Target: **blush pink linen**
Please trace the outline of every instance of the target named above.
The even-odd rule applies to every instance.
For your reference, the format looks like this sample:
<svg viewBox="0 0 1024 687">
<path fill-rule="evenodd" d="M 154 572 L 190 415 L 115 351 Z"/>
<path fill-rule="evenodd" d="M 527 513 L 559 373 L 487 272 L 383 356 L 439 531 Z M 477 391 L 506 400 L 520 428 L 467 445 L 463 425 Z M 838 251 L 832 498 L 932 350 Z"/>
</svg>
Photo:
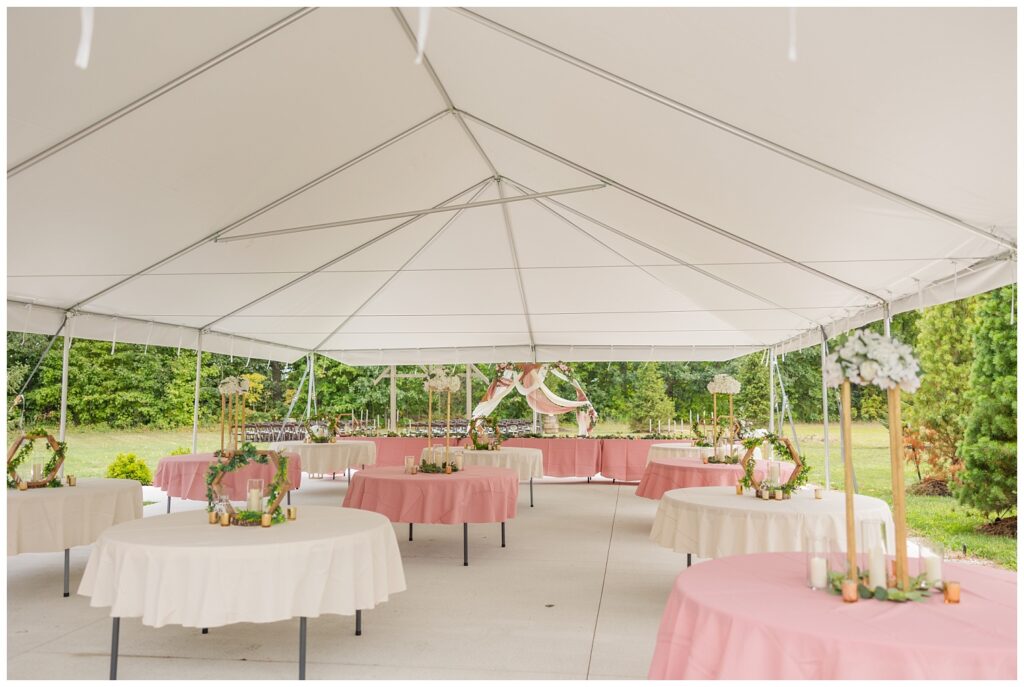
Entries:
<svg viewBox="0 0 1024 687">
<path fill-rule="evenodd" d="M 602 440 L 582 438 L 513 438 L 502 441 L 502 446 L 536 448 L 542 450 L 545 475 L 556 477 L 592 477 L 601 472 L 602 450 Z"/>
<path fill-rule="evenodd" d="M 493 523 L 506 521 L 515 517 L 519 486 L 519 477 L 516 471 L 508 468 L 470 467 L 451 475 L 419 473 L 415 475 L 406 474 L 403 467 L 372 467 L 354 474 L 343 503 L 347 507 L 373 511 L 385 515 L 393 522 L 429 524 Z"/>
<path fill-rule="evenodd" d="M 944 561 L 944 577 L 962 583 L 961 604 L 945 605 L 940 592 L 921 602 L 898 603 L 871 601 L 844 604 L 838 596 L 805 587 L 805 554 L 773 553 L 727 557 L 698 564 L 679 574 L 664 612 L 649 673 L 649 679 L 1016 679 L 1016 575 L 1008 570 Z"/>
<path fill-rule="evenodd" d="M 216 459 L 212 453 L 195 454 L 168 456 L 160 459 L 153 483 L 171 496 L 189 500 L 206 501 L 206 477 L 209 467 Z M 222 481 L 224 492 L 232 500 L 246 500 L 247 479 L 263 479 L 268 486 L 276 474 L 273 464 L 268 462 L 266 465 L 254 463 L 233 472 L 227 473 Z M 301 482 L 301 461 L 296 453 L 287 453 L 288 463 L 288 475 L 291 489 L 298 489 Z"/>
<path fill-rule="evenodd" d="M 603 476 L 622 481 L 639 481 L 644 473 L 650 447 L 655 444 L 665 444 L 665 440 L 631 439 L 602 439 L 601 467 L 600 471 Z"/>
<path fill-rule="evenodd" d="M 637 496 L 659 500 L 665 492 L 679 488 L 714 486 L 734 486 L 739 478 L 743 477 L 743 467 L 739 464 L 707 464 L 683 458 L 654 458 L 647 465 L 636 492 Z M 767 461 L 755 460 L 754 478 L 760 480 L 765 477 L 767 469 Z M 795 468 L 795 463 L 780 461 L 780 475 L 783 480 L 787 480 Z"/>
</svg>

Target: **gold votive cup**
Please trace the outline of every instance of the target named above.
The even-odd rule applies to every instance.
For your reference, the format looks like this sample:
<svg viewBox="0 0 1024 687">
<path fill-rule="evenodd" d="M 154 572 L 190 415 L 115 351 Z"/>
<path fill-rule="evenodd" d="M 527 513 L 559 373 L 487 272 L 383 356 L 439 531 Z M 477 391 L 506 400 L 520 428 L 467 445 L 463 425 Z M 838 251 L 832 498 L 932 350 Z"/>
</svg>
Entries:
<svg viewBox="0 0 1024 687">
<path fill-rule="evenodd" d="M 297 507 L 293 506 L 288 506 L 286 509 L 286 515 L 288 520 L 297 520 Z"/>
<path fill-rule="evenodd" d="M 736 487 L 736 494 L 742 496 L 744 492 L 744 490 L 743 485 L 737 482 Z"/>
<path fill-rule="evenodd" d="M 824 490 L 820 487 L 816 487 L 814 490 L 814 497 L 817 501 L 823 499 L 824 494 Z"/>
<path fill-rule="evenodd" d="M 859 597 L 857 581 L 847 579 L 842 582 L 841 589 L 843 601 L 847 603 L 857 602 Z"/>
<path fill-rule="evenodd" d="M 774 490 L 772 494 L 773 499 L 776 500 L 782 500 L 783 498 L 783 494 L 782 490 Z"/>
<path fill-rule="evenodd" d="M 955 581 L 946 581 L 944 585 L 944 602 L 947 604 L 959 604 L 961 588 L 960 583 Z"/>
<path fill-rule="evenodd" d="M 26 491 L 28 488 L 27 481 L 26 483 L 23 479 L 17 483 L 17 489 L 20 491 Z"/>
<path fill-rule="evenodd" d="M 220 513 L 220 524 L 222 527 L 226 527 L 230 525 L 230 514 L 226 512 Z"/>
<path fill-rule="evenodd" d="M 77 485 L 77 477 L 74 475 L 67 475 L 66 478 L 67 485 L 70 487 L 73 487 Z"/>
<path fill-rule="evenodd" d="M 446 463 L 445 468 L 445 474 L 452 474 L 452 467 L 450 463 Z"/>
<path fill-rule="evenodd" d="M 261 516 L 260 526 L 264 528 L 269 528 L 271 525 L 271 513 L 263 513 Z"/>
<path fill-rule="evenodd" d="M 213 510 L 208 513 L 208 520 L 209 524 L 213 525 L 218 523 L 219 519 L 219 514 Z"/>
</svg>

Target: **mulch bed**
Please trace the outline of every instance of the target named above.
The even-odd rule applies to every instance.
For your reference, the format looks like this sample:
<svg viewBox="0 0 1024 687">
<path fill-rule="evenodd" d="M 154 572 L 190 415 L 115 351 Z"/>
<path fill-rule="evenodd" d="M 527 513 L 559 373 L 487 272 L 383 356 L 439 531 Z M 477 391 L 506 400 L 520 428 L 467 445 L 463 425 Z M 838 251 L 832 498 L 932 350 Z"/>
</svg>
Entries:
<svg viewBox="0 0 1024 687">
<path fill-rule="evenodd" d="M 1005 518 L 998 518 L 993 522 L 985 524 L 979 528 L 979 532 L 992 535 L 1005 536 L 1015 538 L 1017 537 L 1017 515 Z"/>
<path fill-rule="evenodd" d="M 947 483 L 943 480 L 929 477 L 907 488 L 907 493 L 914 495 L 929 496 L 952 496 L 951 492 Z"/>
</svg>

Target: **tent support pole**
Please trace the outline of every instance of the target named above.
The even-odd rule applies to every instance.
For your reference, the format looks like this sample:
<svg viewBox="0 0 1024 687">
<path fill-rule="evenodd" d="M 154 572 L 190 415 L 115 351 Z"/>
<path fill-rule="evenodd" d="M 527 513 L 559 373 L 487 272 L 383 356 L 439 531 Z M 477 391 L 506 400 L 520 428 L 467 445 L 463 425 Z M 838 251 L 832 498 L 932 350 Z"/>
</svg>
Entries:
<svg viewBox="0 0 1024 687">
<path fill-rule="evenodd" d="M 534 359 L 536 358 L 536 346 L 534 333 L 520 266 L 509 210 L 507 204 L 501 204 L 506 234 L 516 278 L 531 349 Z M 505 199 L 502 180 L 498 179 L 497 185 L 500 198 Z"/>
<path fill-rule="evenodd" d="M 829 435 L 829 417 L 828 388 L 825 374 L 827 355 L 828 357 L 828 346 L 825 337 L 825 333 L 823 328 L 822 333 L 822 339 L 820 347 L 821 351 L 822 397 L 823 427 L 824 457 L 825 487 L 827 491 L 830 487 L 830 458 Z"/>
<path fill-rule="evenodd" d="M 314 384 L 313 353 L 309 353 L 307 356 L 307 369 L 309 372 L 307 380 L 307 393 L 305 419 L 309 419 L 311 417 L 312 407 L 312 402 L 314 390 Z"/>
<path fill-rule="evenodd" d="M 281 441 L 284 433 L 285 427 L 291 416 L 304 383 L 309 370 L 308 364 L 300 379 L 284 419 L 280 430 L 275 441 Z"/>
<path fill-rule="evenodd" d="M 774 434 L 776 433 L 775 420 L 775 402 L 774 361 L 774 353 L 773 349 L 769 348 L 768 352 L 769 362 L 769 401 L 770 405 L 769 412 L 769 432 Z"/>
<path fill-rule="evenodd" d="M 391 365 L 389 371 L 390 375 L 389 386 L 389 424 L 388 429 L 392 432 L 397 432 L 397 376 L 397 365 Z"/>
<path fill-rule="evenodd" d="M 891 337 L 891 317 L 890 304 L 887 302 L 883 304 L 883 312 L 884 316 L 883 319 L 884 333 L 886 337 Z"/>
<path fill-rule="evenodd" d="M 472 400 L 472 364 L 467 362 L 466 367 L 466 415 L 467 421 L 471 421 L 472 409 L 473 405 Z"/>
<path fill-rule="evenodd" d="M 70 333 L 70 326 L 65 328 L 64 336 L 62 362 L 59 433 L 58 440 L 62 442 L 66 440 L 67 418 L 68 385 L 69 367 L 69 355 L 72 343 L 72 337 Z M 63 474 L 63 464 L 60 472 Z"/>
<path fill-rule="evenodd" d="M 198 441 L 199 409 L 201 381 L 202 345 L 203 333 L 201 330 L 198 334 L 196 353 L 195 381 L 194 390 L 192 442 L 192 454 L 197 453 Z"/>
<path fill-rule="evenodd" d="M 787 417 L 790 426 L 793 439 L 797 452 L 800 453 L 801 449 L 790 406 L 782 375 L 776 358 L 775 364 L 782 398 L 782 404 L 780 414 L 781 416 L 779 422 L 781 431 L 782 423 L 786 421 Z"/>
</svg>

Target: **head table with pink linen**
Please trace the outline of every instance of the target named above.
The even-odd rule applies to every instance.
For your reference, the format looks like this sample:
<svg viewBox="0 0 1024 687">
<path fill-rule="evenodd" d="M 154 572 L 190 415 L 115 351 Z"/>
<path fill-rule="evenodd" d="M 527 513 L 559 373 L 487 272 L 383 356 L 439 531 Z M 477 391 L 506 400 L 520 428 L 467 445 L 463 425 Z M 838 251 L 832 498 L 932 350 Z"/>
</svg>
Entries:
<svg viewBox="0 0 1024 687">
<path fill-rule="evenodd" d="M 636 492 L 638 496 L 656 500 L 661 498 L 665 492 L 679 488 L 713 486 L 727 486 L 735 488 L 736 482 L 745 474 L 742 464 L 705 463 L 689 458 L 668 458 L 658 457 L 651 460 L 647 465 Z M 755 460 L 754 477 L 760 481 L 769 473 L 768 461 Z M 776 461 L 779 465 L 781 480 L 788 480 L 795 467 L 795 463 L 784 461 Z"/>
<path fill-rule="evenodd" d="M 404 467 L 382 467 L 368 468 L 354 474 L 344 500 L 343 506 L 373 511 L 385 515 L 393 522 L 409 522 L 409 540 L 413 541 L 413 524 L 463 524 L 464 565 L 468 565 L 468 524 L 473 523 L 501 523 L 501 546 L 505 548 L 505 522 L 516 516 L 519 481 L 518 472 L 510 468 L 465 466 L 463 470 L 450 474 L 425 473 L 407 474 Z"/>
<path fill-rule="evenodd" d="M 90 597 L 91 607 L 109 607 L 113 623 L 110 678 L 116 678 L 120 618 L 139 618 L 143 625 L 158 628 L 170 624 L 199 628 L 218 627 L 242 622 L 269 623 L 300 617 L 299 678 L 305 677 L 306 619 L 328 614 L 356 615 L 356 634 L 360 633 L 361 610 L 372 608 L 406 588 L 400 553 L 392 524 L 378 514 L 336 507 L 304 506 L 297 509 L 297 518 L 265 528 L 210 524 L 205 512 L 190 511 L 141 519 L 106 529 L 94 545 L 78 593 Z"/>
<path fill-rule="evenodd" d="M 679 574 L 664 612 L 649 673 L 650 679 L 759 679 L 763 680 L 928 679 L 1016 679 L 1016 573 L 979 565 L 945 561 L 942 578 L 962 583 L 960 604 L 945 604 L 940 591 L 919 602 L 898 603 L 865 599 L 847 605 L 839 596 L 806 587 L 806 558 L 800 553 L 776 553 L 729 557 L 696 565 Z"/>
<path fill-rule="evenodd" d="M 665 445 L 665 440 L 614 438 L 606 438 L 601 440 L 601 460 L 600 471 L 603 476 L 622 481 L 637 481 L 641 479 L 648 459 L 648 454 L 652 446 L 659 445 Z M 692 440 L 685 439 L 676 441 L 667 445 L 677 447 L 688 447 L 692 445 Z"/>
<path fill-rule="evenodd" d="M 735 486 L 727 487 L 701 487 L 678 489 L 666 492 L 660 500 L 650 538 L 662 546 L 702 558 L 720 558 L 742 554 L 803 551 L 806 536 L 811 533 L 827 537 L 841 550 L 845 550 L 845 497 L 842 491 L 825 490 L 822 499 L 815 499 L 811 488 L 802 488 L 795 491 L 790 499 L 781 501 L 757 499 L 748 492 L 741 496 L 736 494 Z M 855 516 L 858 523 L 869 518 L 885 522 L 889 551 L 893 550 L 894 528 L 889 506 L 881 499 L 859 494 L 854 499 Z"/>
<path fill-rule="evenodd" d="M 377 452 L 375 443 L 371 441 L 348 440 L 344 441 L 317 443 L 298 441 L 283 441 L 270 444 L 270 449 L 297 454 L 300 459 L 302 472 L 319 475 L 345 473 L 351 468 L 360 469 L 365 466 L 375 464 Z"/>
<path fill-rule="evenodd" d="M 64 486 L 57 488 L 38 488 L 21 491 L 14 489 L 7 489 L 7 555 L 64 551 L 64 598 L 69 596 L 70 548 L 92 544 L 104 530 L 119 523 L 143 518 L 143 495 L 141 483 L 135 480 L 117 479 L 84 478 L 77 480 L 77 486 Z"/>
<path fill-rule="evenodd" d="M 160 459 L 153 482 L 154 486 L 159 487 L 168 494 L 167 512 L 170 512 L 172 496 L 188 500 L 207 501 L 207 489 L 206 478 L 210 465 L 218 460 L 213 453 L 168 456 Z M 266 464 L 253 463 L 232 472 L 226 473 L 221 483 L 224 488 L 223 492 L 232 500 L 244 501 L 246 496 L 247 479 L 263 479 L 266 488 L 273 481 L 276 469 L 270 460 Z M 297 453 L 287 453 L 289 490 L 298 489 L 301 482 L 301 462 Z M 287 497 L 290 504 L 290 490 Z"/>
</svg>

